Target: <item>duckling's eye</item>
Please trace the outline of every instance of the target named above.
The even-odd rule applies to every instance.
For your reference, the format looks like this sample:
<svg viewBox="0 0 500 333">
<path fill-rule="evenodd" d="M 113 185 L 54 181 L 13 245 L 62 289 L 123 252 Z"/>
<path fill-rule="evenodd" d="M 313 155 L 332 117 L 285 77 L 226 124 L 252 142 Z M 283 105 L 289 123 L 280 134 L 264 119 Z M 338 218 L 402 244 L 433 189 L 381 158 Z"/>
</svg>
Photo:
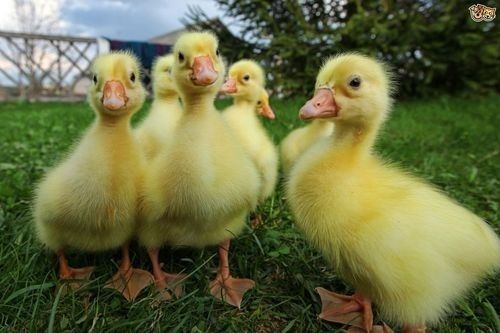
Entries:
<svg viewBox="0 0 500 333">
<path fill-rule="evenodd" d="M 248 81 L 249 81 L 250 77 L 251 76 L 247 74 L 247 76 L 246 74 L 243 78 L 243 80 Z"/>
<path fill-rule="evenodd" d="M 216 49 L 216 55 L 219 56 L 220 54 L 219 49 Z"/>
<path fill-rule="evenodd" d="M 136 77 L 135 73 L 131 73 L 130 78 L 130 79 L 133 83 L 134 81 L 135 83 Z"/>
<path fill-rule="evenodd" d="M 165 69 L 165 73 L 166 71 L 169 75 L 171 72 L 171 68 L 170 67 L 166 67 Z"/>
<path fill-rule="evenodd" d="M 358 89 L 361 85 L 361 78 L 356 76 L 349 81 L 349 86 L 353 88 L 354 89 Z"/>
<path fill-rule="evenodd" d="M 97 85 L 97 77 L 94 73 L 93 78 L 94 79 L 92 79 L 95 85 Z"/>
<path fill-rule="evenodd" d="M 183 53 L 179 52 L 178 55 L 179 62 L 180 60 L 181 62 L 184 61 L 185 57 L 184 57 Z"/>
<path fill-rule="evenodd" d="M 260 101 L 258 101 L 257 104 L 260 105 L 263 103 Z"/>
</svg>

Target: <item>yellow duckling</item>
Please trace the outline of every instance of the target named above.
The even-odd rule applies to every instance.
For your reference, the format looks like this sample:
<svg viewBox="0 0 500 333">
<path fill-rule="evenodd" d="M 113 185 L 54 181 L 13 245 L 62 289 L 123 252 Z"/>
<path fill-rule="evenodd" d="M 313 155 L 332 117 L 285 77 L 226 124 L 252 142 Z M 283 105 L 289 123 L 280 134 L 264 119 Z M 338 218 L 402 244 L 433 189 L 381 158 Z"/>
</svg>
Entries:
<svg viewBox="0 0 500 333">
<path fill-rule="evenodd" d="M 334 135 L 315 145 L 300 158 L 292 170 L 287 188 L 287 198 L 298 225 L 305 235 L 325 256 L 339 274 L 356 288 L 354 296 L 343 296 L 318 288 L 324 306 L 319 318 L 358 326 L 370 332 L 372 328 L 371 301 L 377 304 L 381 318 L 404 326 L 405 332 L 424 332 L 425 326 L 435 323 L 449 311 L 451 305 L 473 287 L 488 273 L 500 265 L 500 241 L 494 231 L 480 218 L 458 204 L 430 185 L 380 160 L 372 151 L 379 128 L 388 116 L 391 105 L 390 93 L 393 85 L 382 65 L 367 57 L 354 54 L 347 54 L 330 59 L 321 69 L 317 78 L 315 95 L 300 111 L 301 119 L 327 119 L 335 123 Z"/>
<path fill-rule="evenodd" d="M 309 148 L 314 144 L 324 138 L 330 136 L 333 132 L 334 127 L 333 122 L 322 119 L 315 119 L 308 125 L 294 130 L 287 135 L 282 141 L 280 145 L 280 155 L 283 171 L 287 174 L 289 173 L 292 167 L 299 157 Z"/>
<path fill-rule="evenodd" d="M 144 202 L 142 210 L 144 217 L 138 236 L 140 243 L 147 247 L 158 289 L 169 287 L 178 295 L 182 290 L 177 287 L 180 277 L 176 274 L 168 274 L 161 269 L 158 257 L 159 249 L 162 245 L 202 247 L 218 244 L 220 261 L 217 278 L 209 284 L 212 295 L 239 307 L 245 291 L 254 286 L 254 281 L 247 279 L 235 279 L 230 276 L 228 256 L 230 240 L 241 232 L 245 224 L 245 218 L 249 211 L 255 208 L 259 194 L 260 180 L 256 169 L 239 142 L 213 105 L 215 97 L 222 84 L 225 68 L 218 50 L 218 42 L 213 34 L 205 32 L 183 34 L 174 45 L 174 63 L 172 69 L 172 76 L 183 103 L 183 115 L 179 122 L 173 138 L 175 144 L 165 148 L 153 162 L 145 180 Z"/>
<path fill-rule="evenodd" d="M 34 208 L 34 220 L 37 234 L 42 243 L 57 253 L 59 260 L 59 275 L 61 279 L 89 278 L 93 267 L 77 268 L 70 267 L 64 253 L 65 249 L 69 247 L 85 251 L 102 251 L 122 247 L 122 262 L 118 272 L 109 283 L 108 287 L 119 289 L 127 299 L 134 299 L 143 287 L 152 282 L 152 276 L 148 272 L 132 268 L 129 256 L 128 245 L 136 227 L 136 214 L 139 190 L 144 168 L 144 162 L 139 146 L 134 137 L 130 125 L 131 116 L 142 106 L 145 96 L 145 91 L 141 83 L 139 65 L 136 59 L 127 53 L 116 52 L 100 56 L 92 64 L 93 82 L 89 89 L 88 101 L 96 113 L 96 119 L 67 158 L 49 172 L 37 187 Z"/>
<path fill-rule="evenodd" d="M 257 63 L 251 60 L 241 60 L 230 67 L 228 79 L 221 89 L 221 92 L 231 95 L 234 99 L 234 104 L 223 111 L 223 118 L 232 129 L 255 164 L 262 178 L 262 187 L 260 193 L 259 201 L 262 202 L 270 196 L 274 191 L 277 182 L 278 166 L 278 155 L 277 150 L 269 136 L 257 117 L 258 114 L 270 119 L 274 119 L 275 115 L 269 105 L 268 96 L 264 89 L 264 71 Z"/>
<path fill-rule="evenodd" d="M 170 141 L 173 132 L 182 114 L 182 109 L 180 103 L 178 94 L 174 86 L 171 75 L 172 66 L 174 59 L 172 53 L 158 58 L 155 62 L 152 73 L 154 96 L 154 100 L 148 115 L 136 129 L 136 133 L 147 159 L 150 160 L 156 156 L 163 145 Z"/>
</svg>

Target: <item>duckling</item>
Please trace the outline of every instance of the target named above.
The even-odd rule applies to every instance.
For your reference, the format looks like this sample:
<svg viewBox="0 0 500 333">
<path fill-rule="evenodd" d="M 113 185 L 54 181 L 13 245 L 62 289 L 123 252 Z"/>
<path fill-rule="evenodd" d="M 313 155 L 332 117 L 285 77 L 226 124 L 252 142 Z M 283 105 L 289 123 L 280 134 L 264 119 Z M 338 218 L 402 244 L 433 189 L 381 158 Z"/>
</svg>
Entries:
<svg viewBox="0 0 500 333">
<path fill-rule="evenodd" d="M 64 249 L 71 248 L 92 252 L 109 250 L 122 246 L 122 260 L 119 270 L 108 283 L 108 287 L 117 289 L 129 300 L 134 299 L 143 288 L 153 281 L 149 272 L 132 268 L 129 256 L 128 245 L 136 227 L 138 196 L 145 163 L 139 146 L 131 130 L 130 121 L 133 114 L 143 105 L 145 92 L 140 79 L 140 68 L 136 59 L 128 53 L 117 52 L 99 56 L 92 64 L 93 82 L 89 89 L 88 100 L 96 115 L 96 119 L 67 158 L 47 173 L 36 189 L 34 208 L 34 222 L 37 235 L 41 242 L 58 254 L 59 263 L 59 278 L 64 279 L 88 279 L 93 269 L 92 267 L 76 268 L 69 266 Z"/>
<path fill-rule="evenodd" d="M 145 154 L 147 160 L 150 160 L 156 156 L 162 145 L 168 142 L 182 114 L 182 109 L 180 103 L 178 94 L 173 84 L 171 76 L 171 69 L 174 59 L 172 53 L 156 59 L 152 73 L 153 80 L 154 100 L 148 115 L 136 129 L 137 136 Z"/>
<path fill-rule="evenodd" d="M 326 137 L 332 135 L 334 126 L 332 122 L 322 119 L 315 119 L 308 125 L 294 130 L 287 135 L 282 141 L 280 145 L 280 155 L 282 167 L 285 174 L 289 174 L 290 170 L 297 159 L 309 148 L 315 143 Z"/>
<path fill-rule="evenodd" d="M 221 89 L 221 92 L 228 94 L 234 97 L 234 104 L 224 110 L 222 114 L 224 119 L 237 136 L 243 146 L 248 153 L 255 164 L 262 178 L 262 186 L 258 202 L 262 202 L 270 196 L 274 191 L 276 185 L 278 170 L 278 155 L 277 150 L 269 136 L 257 117 L 258 114 L 270 119 L 275 119 L 274 113 L 269 106 L 267 93 L 264 89 L 264 71 L 257 63 L 251 60 L 241 60 L 230 66 L 228 79 Z"/>
<path fill-rule="evenodd" d="M 391 106 L 390 93 L 394 85 L 383 65 L 370 58 L 355 54 L 346 54 L 329 59 L 318 73 L 315 96 L 300 109 L 301 119 L 326 119 L 335 123 L 334 136 L 322 140 L 301 156 L 292 169 L 286 191 L 287 198 L 298 225 L 305 235 L 324 255 L 341 277 L 354 286 L 356 293 L 350 297 L 318 289 L 322 302 L 321 318 L 335 322 L 350 323 L 371 332 L 372 326 L 371 302 L 377 304 L 381 316 L 385 319 L 404 326 L 405 332 L 424 332 L 426 326 L 435 323 L 445 315 L 456 300 L 462 297 L 486 275 L 500 266 L 500 240 L 488 224 L 432 186 L 381 160 L 372 150 L 379 128 L 388 117 Z"/>
<path fill-rule="evenodd" d="M 145 180 L 144 200 L 142 206 L 142 222 L 138 234 L 139 242 L 147 248 L 152 264 L 157 287 L 161 289 L 168 288 L 177 295 L 183 291 L 178 288 L 181 277 L 177 274 L 168 274 L 162 270 L 158 258 L 159 248 L 164 244 L 202 248 L 206 246 L 219 244 L 219 267 L 216 278 L 209 285 L 212 295 L 240 308 L 243 294 L 254 286 L 255 282 L 249 279 L 236 279 L 230 275 L 228 255 L 230 240 L 243 231 L 246 215 L 256 206 L 260 187 L 260 178 L 252 162 L 235 136 L 213 104 L 216 95 L 223 82 L 225 67 L 218 50 L 218 42 L 215 36 L 208 32 L 184 33 L 174 45 L 174 63 L 172 69 L 172 77 L 183 102 L 183 113 L 173 137 L 175 144 L 165 147 L 153 161 Z"/>
</svg>

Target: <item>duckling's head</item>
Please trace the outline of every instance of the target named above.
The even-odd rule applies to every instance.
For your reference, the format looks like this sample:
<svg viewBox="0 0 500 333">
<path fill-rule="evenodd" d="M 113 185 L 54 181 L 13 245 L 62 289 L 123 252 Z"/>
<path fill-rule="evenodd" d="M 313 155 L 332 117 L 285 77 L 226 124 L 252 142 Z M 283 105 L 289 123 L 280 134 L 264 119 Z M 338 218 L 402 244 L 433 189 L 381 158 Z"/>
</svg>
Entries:
<svg viewBox="0 0 500 333">
<path fill-rule="evenodd" d="M 261 90 L 265 83 L 264 71 L 259 64 L 252 60 L 240 60 L 231 66 L 229 70 L 228 79 L 221 88 L 221 92 L 247 100 L 254 101 L 260 97 Z"/>
<path fill-rule="evenodd" d="M 391 76 L 382 64 L 371 58 L 357 54 L 344 54 L 329 59 L 322 67 L 317 77 L 314 97 L 301 108 L 300 115 L 302 119 L 325 118 L 336 122 L 351 123 L 360 123 L 380 122 L 384 120 L 390 107 L 391 101 L 390 95 L 392 88 Z"/>
<path fill-rule="evenodd" d="M 139 62 L 134 56 L 126 52 L 112 52 L 97 57 L 93 62 L 91 69 L 93 81 L 89 88 L 88 97 L 89 102 L 97 113 L 113 116 L 120 116 L 135 113 L 142 105 L 145 98 L 145 90 L 141 82 Z"/>
<path fill-rule="evenodd" d="M 172 79 L 172 67 L 174 62 L 174 58 L 173 54 L 169 54 L 164 56 L 158 57 L 155 61 L 152 71 L 153 85 L 153 89 L 156 96 L 166 96 L 177 95 L 177 91 L 175 90 L 175 86 Z"/>
<path fill-rule="evenodd" d="M 204 94 L 211 93 L 215 94 L 219 89 L 223 81 L 225 70 L 224 64 L 218 50 L 218 41 L 215 35 L 209 32 L 189 32 L 180 36 L 174 46 L 174 63 L 172 69 L 172 73 L 175 84 L 178 91 L 184 94 Z"/>
<path fill-rule="evenodd" d="M 258 114 L 266 118 L 274 120 L 275 119 L 275 115 L 269 104 L 269 96 L 267 92 L 264 88 L 261 88 L 261 92 L 256 104 L 256 110 Z"/>
</svg>

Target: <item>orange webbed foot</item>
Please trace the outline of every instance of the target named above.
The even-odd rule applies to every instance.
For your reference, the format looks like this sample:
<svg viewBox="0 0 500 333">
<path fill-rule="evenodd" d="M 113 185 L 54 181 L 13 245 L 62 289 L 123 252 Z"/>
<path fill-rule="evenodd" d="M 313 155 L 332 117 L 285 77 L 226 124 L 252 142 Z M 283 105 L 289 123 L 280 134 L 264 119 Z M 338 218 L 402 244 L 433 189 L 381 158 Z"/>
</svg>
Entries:
<svg viewBox="0 0 500 333">
<path fill-rule="evenodd" d="M 215 279 L 210 282 L 209 286 L 211 295 L 227 303 L 236 307 L 240 308 L 243 297 L 246 291 L 247 291 L 255 287 L 255 281 L 248 279 L 239 279 L 228 276 L 227 278 L 223 278 L 219 272 Z"/>
<path fill-rule="evenodd" d="M 163 301 L 167 301 L 172 299 L 174 294 L 177 299 L 184 295 L 184 281 L 188 275 L 180 273 L 174 274 L 167 273 L 162 271 L 161 274 L 161 279 L 157 279 L 155 282 L 156 287 L 160 294 L 159 300 Z"/>
<path fill-rule="evenodd" d="M 373 316 L 371 306 L 371 302 L 366 298 L 359 294 L 355 294 L 351 296 L 343 295 L 332 292 L 322 288 L 316 288 L 316 290 L 320 296 L 322 303 L 322 310 L 318 317 L 324 320 L 339 323 L 346 324 L 363 329 L 367 332 L 371 332 L 373 325 Z"/>
<path fill-rule="evenodd" d="M 154 278 L 152 274 L 144 270 L 131 268 L 125 270 L 120 268 L 117 273 L 114 274 L 112 278 L 107 281 L 105 288 L 109 288 L 114 289 L 118 291 L 129 301 L 133 301 L 139 295 L 142 290 L 154 282 Z"/>
<path fill-rule="evenodd" d="M 78 290 L 86 283 L 90 280 L 90 277 L 96 267 L 91 266 L 87 267 L 77 268 L 66 266 L 65 267 L 61 267 L 59 273 L 59 278 L 64 282 L 68 282 L 61 286 L 64 289 L 62 293 L 66 293 L 71 290 Z"/>
<path fill-rule="evenodd" d="M 394 332 L 389 326 L 384 323 L 383 325 L 374 325 L 371 330 L 370 333 L 394 333 Z M 351 327 L 346 331 L 344 332 L 351 333 L 366 333 L 366 330 L 358 327 L 353 327 L 355 326 Z"/>
</svg>

